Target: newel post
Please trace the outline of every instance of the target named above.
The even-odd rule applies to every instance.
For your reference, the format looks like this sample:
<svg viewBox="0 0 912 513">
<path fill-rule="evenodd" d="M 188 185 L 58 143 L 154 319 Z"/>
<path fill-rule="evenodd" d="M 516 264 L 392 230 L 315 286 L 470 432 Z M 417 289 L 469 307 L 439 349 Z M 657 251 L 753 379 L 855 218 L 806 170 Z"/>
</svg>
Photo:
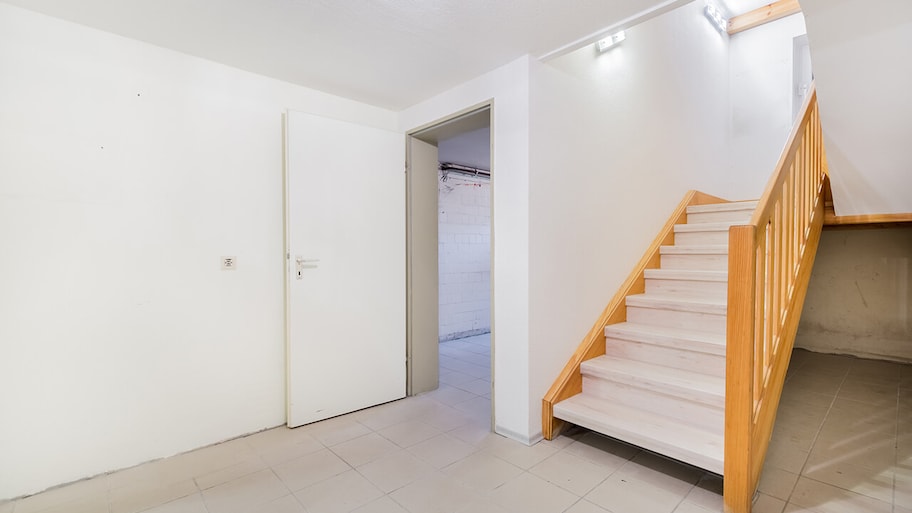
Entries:
<svg viewBox="0 0 912 513">
<path fill-rule="evenodd" d="M 724 459 L 724 500 L 726 513 L 749 513 L 755 486 L 752 474 L 753 379 L 754 353 L 754 323 L 756 288 L 756 227 L 752 225 L 731 226 L 729 236 L 728 297 L 726 341 L 726 381 Z"/>
</svg>

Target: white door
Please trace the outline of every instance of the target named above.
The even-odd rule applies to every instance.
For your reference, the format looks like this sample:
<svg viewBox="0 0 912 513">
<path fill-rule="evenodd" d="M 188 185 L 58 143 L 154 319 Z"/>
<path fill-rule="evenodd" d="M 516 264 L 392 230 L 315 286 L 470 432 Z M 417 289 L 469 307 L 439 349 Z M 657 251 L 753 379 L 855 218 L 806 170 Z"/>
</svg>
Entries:
<svg viewBox="0 0 912 513">
<path fill-rule="evenodd" d="M 404 134 L 397 133 L 289 110 L 286 118 L 287 384 L 287 425 L 295 427 L 404 397 L 406 390 L 405 211 Z"/>
<path fill-rule="evenodd" d="M 410 136 L 408 140 L 408 289 L 409 381 L 409 396 L 438 388 L 439 325 L 438 266 L 438 150 L 436 146 Z"/>
</svg>

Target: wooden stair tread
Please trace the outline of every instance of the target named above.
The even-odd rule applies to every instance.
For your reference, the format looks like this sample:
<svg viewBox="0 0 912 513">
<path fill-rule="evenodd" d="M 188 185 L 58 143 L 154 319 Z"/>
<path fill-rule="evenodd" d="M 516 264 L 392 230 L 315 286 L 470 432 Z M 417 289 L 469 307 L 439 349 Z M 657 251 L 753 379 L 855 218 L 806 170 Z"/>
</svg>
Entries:
<svg viewBox="0 0 912 513">
<path fill-rule="evenodd" d="M 627 296 L 626 301 L 627 306 L 700 313 L 704 313 L 720 315 L 725 315 L 727 310 L 727 297 L 718 297 L 714 295 L 695 295 L 673 294 L 646 293 Z"/>
<path fill-rule="evenodd" d="M 646 269 L 644 273 L 646 279 L 678 280 L 701 281 L 728 282 L 728 276 L 727 271 L 703 270 L 673 269 L 660 269 Z"/>
<path fill-rule="evenodd" d="M 612 337 L 620 339 L 652 344 L 723 356 L 725 355 L 725 333 L 690 330 L 645 324 L 626 322 L 605 326 L 605 337 Z"/>
<path fill-rule="evenodd" d="M 751 200 L 747 201 L 742 201 L 734 202 L 699 205 L 688 206 L 686 210 L 688 214 L 700 213 L 721 212 L 748 210 L 753 211 L 756 207 L 759 201 L 755 200 Z"/>
<path fill-rule="evenodd" d="M 696 245 L 674 246 L 660 246 L 660 254 L 664 255 L 669 254 L 678 254 L 682 255 L 693 254 L 697 254 L 728 255 L 728 247 L 726 243 L 722 245 Z"/>
<path fill-rule="evenodd" d="M 604 399 L 588 396 L 583 393 L 554 404 L 554 416 L 572 423 L 713 472 L 721 475 L 723 471 L 724 438 L 698 428 L 673 421 L 666 417 L 612 402 Z"/>
<path fill-rule="evenodd" d="M 590 376 L 635 386 L 688 400 L 724 409 L 724 397 L 725 383 L 723 377 L 697 373 L 692 371 L 653 364 L 645 362 L 605 356 L 604 355 L 582 362 L 581 373 L 585 376 Z"/>
</svg>

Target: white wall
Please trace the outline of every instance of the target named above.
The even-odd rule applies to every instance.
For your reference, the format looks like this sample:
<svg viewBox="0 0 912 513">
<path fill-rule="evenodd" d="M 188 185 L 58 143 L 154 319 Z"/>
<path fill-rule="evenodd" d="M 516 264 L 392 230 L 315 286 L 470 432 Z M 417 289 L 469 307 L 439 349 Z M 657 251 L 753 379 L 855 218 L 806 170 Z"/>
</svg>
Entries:
<svg viewBox="0 0 912 513">
<path fill-rule="evenodd" d="M 0 4 L 0 256 L 0 499 L 35 492 L 46 487 L 191 449 L 284 422 L 282 112 L 289 107 L 394 130 L 396 114 Z M 237 256 L 238 270 L 220 272 L 221 255 Z"/>
<path fill-rule="evenodd" d="M 796 340 L 796 346 L 819 352 L 856 355 L 861 357 L 912 362 L 912 227 L 849 229 L 828 229 L 823 232 L 811 278 Z"/>
<path fill-rule="evenodd" d="M 491 157 L 492 181 L 492 226 L 493 334 L 492 340 L 494 359 L 494 420 L 496 432 L 521 441 L 530 442 L 529 409 L 531 399 L 529 393 L 529 103 L 529 68 L 532 60 L 527 56 L 521 58 L 403 111 L 400 118 L 400 127 L 407 131 L 429 124 L 468 108 L 486 102 L 492 102 L 491 133 L 494 148 Z"/>
<path fill-rule="evenodd" d="M 491 241 L 491 184 L 489 178 L 468 176 L 450 172 L 445 181 L 438 181 L 438 253 L 439 285 L 439 341 L 446 341 L 490 332 L 491 324 L 491 260 L 490 255 Z M 440 141 L 440 154 L 447 145 L 446 141 Z M 490 147 L 486 139 L 483 146 Z"/>
<path fill-rule="evenodd" d="M 908 52 L 912 45 L 912 2 L 904 0 L 802 0 L 801 4 L 807 20 L 808 34 L 818 90 L 818 96 L 836 213 L 842 215 L 912 212 L 912 179 L 910 173 L 912 150 L 909 140 L 912 105 L 909 92 L 912 88 L 912 61 Z"/>
<path fill-rule="evenodd" d="M 528 422 L 534 437 L 541 434 L 541 399 L 588 330 L 688 189 L 697 189 L 724 197 L 728 195 L 728 43 L 703 16 L 701 3 L 695 2 L 629 29 L 621 46 L 599 56 L 591 46 L 534 68 L 532 77 L 530 317 L 531 397 Z"/>
<path fill-rule="evenodd" d="M 726 187 L 734 198 L 756 199 L 763 190 L 780 157 L 793 126 L 792 108 L 793 88 L 793 39 L 805 33 L 804 18 L 800 13 L 730 36 L 731 144 L 731 169 Z"/>
</svg>

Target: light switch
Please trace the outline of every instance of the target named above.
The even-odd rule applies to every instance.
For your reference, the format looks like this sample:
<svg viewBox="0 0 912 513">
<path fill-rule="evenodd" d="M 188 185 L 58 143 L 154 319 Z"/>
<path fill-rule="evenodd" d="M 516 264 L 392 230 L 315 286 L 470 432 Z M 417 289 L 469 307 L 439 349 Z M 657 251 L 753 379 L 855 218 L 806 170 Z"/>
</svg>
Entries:
<svg viewBox="0 0 912 513">
<path fill-rule="evenodd" d="M 236 270 L 237 264 L 236 257 L 232 256 L 222 256 L 221 259 L 221 269 L 224 271 L 231 271 Z"/>
</svg>

